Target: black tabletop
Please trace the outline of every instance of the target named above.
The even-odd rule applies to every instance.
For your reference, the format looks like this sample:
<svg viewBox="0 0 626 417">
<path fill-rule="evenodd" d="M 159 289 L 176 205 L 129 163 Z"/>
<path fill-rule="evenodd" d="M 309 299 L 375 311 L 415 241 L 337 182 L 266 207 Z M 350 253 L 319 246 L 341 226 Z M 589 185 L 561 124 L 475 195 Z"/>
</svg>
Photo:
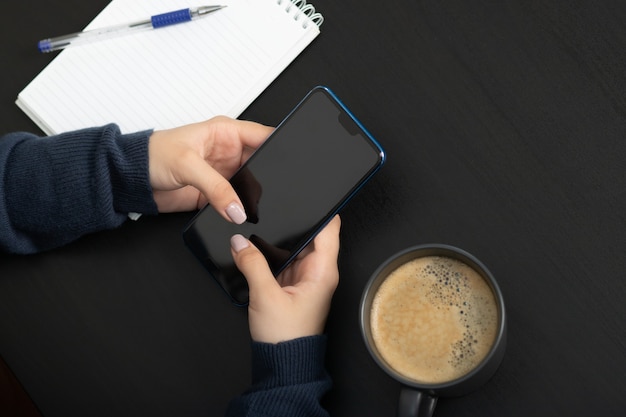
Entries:
<svg viewBox="0 0 626 417">
<path fill-rule="evenodd" d="M 323 402 L 333 416 L 394 416 L 400 386 L 375 365 L 362 342 L 358 322 L 358 305 L 364 285 L 377 266 L 395 252 L 415 244 L 434 242 L 455 245 L 473 254 L 490 268 L 504 293 L 508 315 L 508 349 L 499 371 L 484 387 L 464 397 L 440 399 L 436 416 L 621 415 L 626 407 L 626 229 L 626 2 L 582 0 L 468 2 L 464 0 L 375 2 L 317 0 L 312 3 L 326 16 L 321 34 L 240 117 L 276 125 L 311 87 L 322 83 L 332 88 L 388 151 L 387 164 L 344 209 L 340 261 L 341 280 L 328 321 L 327 366 L 335 384 Z M 33 256 L 0 255 L 0 354 L 45 416 L 222 416 L 229 400 L 247 387 L 250 373 L 249 339 L 245 309 L 233 307 L 184 246 L 180 233 L 193 212 L 146 217 L 113 230 L 91 235 L 65 247 Z M 104 0 L 2 2 L 1 132 L 38 129 L 14 104 L 17 94 L 53 57 L 36 52 L 38 39 L 81 29 L 108 1 Z"/>
</svg>

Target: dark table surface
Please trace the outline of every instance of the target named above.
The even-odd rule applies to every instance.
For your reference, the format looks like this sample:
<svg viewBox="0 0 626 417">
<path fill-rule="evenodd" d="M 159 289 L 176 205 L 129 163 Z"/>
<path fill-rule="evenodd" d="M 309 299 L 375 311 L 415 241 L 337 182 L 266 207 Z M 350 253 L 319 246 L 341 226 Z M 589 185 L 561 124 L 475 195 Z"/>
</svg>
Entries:
<svg viewBox="0 0 626 417">
<path fill-rule="evenodd" d="M 496 276 L 504 294 L 509 316 L 509 341 L 506 356 L 497 374 L 483 387 L 468 396 L 439 400 L 436 416 L 623 415 L 626 400 L 626 3 L 621 1 L 572 0 L 500 1 L 313 1 L 326 18 L 321 35 L 240 117 L 275 125 L 313 85 L 330 85 L 382 144 L 389 155 L 386 166 L 343 211 L 341 277 L 328 322 L 329 347 L 326 362 L 335 384 L 323 402 L 333 416 L 394 416 L 400 386 L 378 369 L 367 353 L 358 328 L 358 306 L 363 288 L 373 270 L 391 254 L 413 244 L 436 242 L 459 246 L 481 259 Z M 193 212 L 144 218 L 117 229 L 88 236 L 60 249 L 33 256 L 0 255 L 0 353 L 45 416 L 222 416 L 229 400 L 247 387 L 249 380 L 249 339 L 245 309 L 233 307 L 183 245 L 181 231 Z M 0 4 L 2 51 L 0 131 L 39 130 L 13 103 L 19 92 L 53 57 L 37 53 L 35 46 L 40 37 L 71 32 L 87 24 L 108 1 L 104 0 L 25 0 Z"/>
</svg>

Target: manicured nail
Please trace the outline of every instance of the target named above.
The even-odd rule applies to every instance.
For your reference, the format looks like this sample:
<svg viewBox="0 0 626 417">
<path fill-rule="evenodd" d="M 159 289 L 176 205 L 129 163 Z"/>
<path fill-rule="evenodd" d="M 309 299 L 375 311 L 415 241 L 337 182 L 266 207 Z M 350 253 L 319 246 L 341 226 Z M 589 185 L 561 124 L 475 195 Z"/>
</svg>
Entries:
<svg viewBox="0 0 626 417">
<path fill-rule="evenodd" d="M 239 234 L 237 234 L 232 236 L 230 240 L 231 246 L 235 252 L 238 252 L 250 246 L 248 239 L 247 239 L 243 236 Z"/>
<path fill-rule="evenodd" d="M 233 202 L 226 209 L 226 213 L 233 222 L 237 224 L 242 224 L 246 221 L 247 217 L 245 212 L 243 208 L 239 203 Z"/>
</svg>

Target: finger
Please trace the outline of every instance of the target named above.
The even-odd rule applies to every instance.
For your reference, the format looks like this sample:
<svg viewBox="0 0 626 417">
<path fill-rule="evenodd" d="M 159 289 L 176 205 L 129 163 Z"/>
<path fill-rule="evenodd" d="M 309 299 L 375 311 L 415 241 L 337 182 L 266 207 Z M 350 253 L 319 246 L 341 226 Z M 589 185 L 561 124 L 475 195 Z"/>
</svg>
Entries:
<svg viewBox="0 0 626 417">
<path fill-rule="evenodd" d="M 339 236 L 341 225 L 341 220 L 339 215 L 335 215 L 331 220 L 318 234 L 314 239 L 315 251 L 321 252 L 327 256 L 334 256 L 335 260 L 338 255 L 340 244 Z"/>
<path fill-rule="evenodd" d="M 313 273 L 305 275 L 301 282 L 306 284 L 307 282 L 324 283 L 322 287 L 327 289 L 332 293 L 337 286 L 339 281 L 338 262 L 338 257 L 340 245 L 339 235 L 341 223 L 340 217 L 336 215 L 315 238 L 312 243 L 313 250 L 302 260 L 310 269 Z"/>
<path fill-rule="evenodd" d="M 196 210 L 202 207 L 206 204 L 206 200 L 196 188 L 191 186 L 186 186 L 179 189 L 169 191 L 155 190 L 153 192 L 153 198 L 157 205 L 158 211 L 161 213 L 188 211 Z"/>
<path fill-rule="evenodd" d="M 242 120 L 238 120 L 237 123 L 237 132 L 242 144 L 247 147 L 255 149 L 259 147 L 275 129 L 272 127 L 254 122 Z"/>
<path fill-rule="evenodd" d="M 210 205 L 221 215 L 226 219 L 237 224 L 242 224 L 246 219 L 246 215 L 241 201 L 229 181 L 197 155 L 193 154 L 184 162 L 185 170 L 182 179 L 183 183 L 192 185 L 202 193 Z"/>
<path fill-rule="evenodd" d="M 298 258 L 301 259 L 306 257 L 311 253 L 315 251 L 318 252 L 327 252 L 332 256 L 333 253 L 338 253 L 339 247 L 339 231 L 341 224 L 341 220 L 339 215 L 335 215 L 320 231 L 310 243 L 298 254 Z"/>
<path fill-rule="evenodd" d="M 263 254 L 247 239 L 241 235 L 234 235 L 231 239 L 231 250 L 235 263 L 248 282 L 250 292 L 251 300 L 258 294 L 266 295 L 279 288 L 279 286 Z"/>
</svg>

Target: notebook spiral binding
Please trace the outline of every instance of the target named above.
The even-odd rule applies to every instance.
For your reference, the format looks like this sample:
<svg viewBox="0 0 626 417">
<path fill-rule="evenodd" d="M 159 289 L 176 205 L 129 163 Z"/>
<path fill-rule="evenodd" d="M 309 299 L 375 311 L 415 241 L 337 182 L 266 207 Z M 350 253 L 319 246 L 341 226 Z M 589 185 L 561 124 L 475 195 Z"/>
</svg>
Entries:
<svg viewBox="0 0 626 417">
<path fill-rule="evenodd" d="M 318 27 L 322 25 L 324 19 L 322 14 L 316 11 L 315 7 L 311 4 L 307 4 L 307 0 L 276 0 L 279 6 L 284 4 L 286 13 L 293 13 L 293 20 L 299 21 L 303 15 L 309 17 L 303 21 L 302 27 L 306 29 L 310 21 L 318 26 Z"/>
</svg>

